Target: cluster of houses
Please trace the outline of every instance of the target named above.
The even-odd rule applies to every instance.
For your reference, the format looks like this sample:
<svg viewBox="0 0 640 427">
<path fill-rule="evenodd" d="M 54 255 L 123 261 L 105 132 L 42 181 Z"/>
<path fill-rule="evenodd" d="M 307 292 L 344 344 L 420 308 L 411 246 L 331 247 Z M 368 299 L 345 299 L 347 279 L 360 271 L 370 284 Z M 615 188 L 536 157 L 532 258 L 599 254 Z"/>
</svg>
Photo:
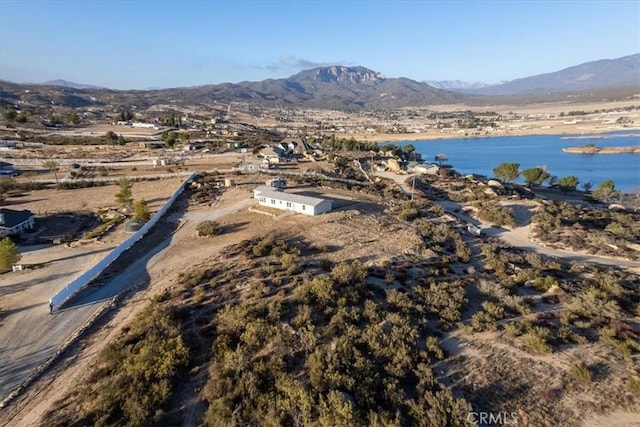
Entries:
<svg viewBox="0 0 640 427">
<path fill-rule="evenodd" d="M 302 157 L 314 152 L 314 148 L 301 138 L 288 137 L 274 145 L 261 148 L 256 152 L 256 156 L 261 159 L 268 165 L 293 162 L 296 157 Z"/>
</svg>

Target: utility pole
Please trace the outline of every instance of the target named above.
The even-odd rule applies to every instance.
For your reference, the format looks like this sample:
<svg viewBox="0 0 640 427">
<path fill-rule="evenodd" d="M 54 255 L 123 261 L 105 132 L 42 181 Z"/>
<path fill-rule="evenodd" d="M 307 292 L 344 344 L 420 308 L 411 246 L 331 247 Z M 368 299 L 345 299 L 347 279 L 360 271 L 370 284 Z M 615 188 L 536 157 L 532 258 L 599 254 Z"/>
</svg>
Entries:
<svg viewBox="0 0 640 427">
<path fill-rule="evenodd" d="M 412 188 L 411 197 L 412 202 L 414 198 L 415 182 L 415 175 L 413 178 Z"/>
</svg>

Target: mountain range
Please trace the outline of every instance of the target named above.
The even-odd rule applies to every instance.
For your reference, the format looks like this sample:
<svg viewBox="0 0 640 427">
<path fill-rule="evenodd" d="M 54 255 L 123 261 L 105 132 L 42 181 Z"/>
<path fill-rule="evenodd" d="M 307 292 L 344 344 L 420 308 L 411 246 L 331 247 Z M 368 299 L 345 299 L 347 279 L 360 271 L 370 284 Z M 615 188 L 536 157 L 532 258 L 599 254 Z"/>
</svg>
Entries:
<svg viewBox="0 0 640 427">
<path fill-rule="evenodd" d="M 271 79 L 255 82 L 228 83 L 182 88 L 140 91 L 120 91 L 100 88 L 63 81 L 52 81 L 45 85 L 24 85 L 0 81 L 0 102 L 5 104 L 60 105 L 71 107 L 106 106 L 117 109 L 133 106 L 142 109 L 161 104 L 209 106 L 216 103 L 249 102 L 264 105 L 291 107 L 308 107 L 347 110 L 390 108 L 460 103 L 490 105 L 505 101 L 504 96 L 515 102 L 535 102 L 552 100 L 567 92 L 607 90 L 614 88 L 626 88 L 622 96 L 637 93 L 640 89 L 640 54 L 610 60 L 603 60 L 586 63 L 555 72 L 515 80 L 497 85 L 475 88 L 459 83 L 440 84 L 436 87 L 406 78 L 387 78 L 381 73 L 362 67 L 333 66 L 313 68 L 282 79 Z"/>
<path fill-rule="evenodd" d="M 479 89 L 492 86 L 492 84 L 488 84 L 480 82 L 472 82 L 472 83 L 459 80 L 430 80 L 426 81 L 422 81 L 432 87 L 439 89 L 448 90 L 461 91 Z"/>
<path fill-rule="evenodd" d="M 41 85 L 50 86 L 60 86 L 72 88 L 77 89 L 102 89 L 102 87 L 88 84 L 77 83 L 61 79 L 55 79 L 57 80 L 52 80 L 41 83 Z"/>
<path fill-rule="evenodd" d="M 640 87 L 640 53 L 615 59 L 606 59 L 585 63 L 558 71 L 514 80 L 481 88 L 463 88 L 464 92 L 485 95 L 507 95 L 542 94 L 556 92 L 573 92 L 607 88 L 629 86 Z"/>
</svg>

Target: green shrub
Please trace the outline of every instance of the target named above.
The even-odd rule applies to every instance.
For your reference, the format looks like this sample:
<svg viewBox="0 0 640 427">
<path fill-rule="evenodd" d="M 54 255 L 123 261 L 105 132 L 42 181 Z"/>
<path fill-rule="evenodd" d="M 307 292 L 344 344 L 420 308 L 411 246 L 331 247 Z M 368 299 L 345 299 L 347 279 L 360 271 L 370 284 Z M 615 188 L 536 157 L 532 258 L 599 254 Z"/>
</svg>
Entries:
<svg viewBox="0 0 640 427">
<path fill-rule="evenodd" d="M 481 219 L 501 227 L 506 225 L 513 228 L 517 226 L 512 210 L 503 206 L 498 201 L 485 201 L 483 202 L 475 202 L 473 206 L 476 207 L 477 216 Z"/>
<path fill-rule="evenodd" d="M 543 354 L 547 354 L 553 351 L 552 347 L 540 336 L 530 332 L 524 335 L 523 341 L 528 350 L 534 353 Z"/>
<path fill-rule="evenodd" d="M 638 377 L 634 377 L 629 380 L 627 386 L 630 391 L 638 396 L 640 396 L 640 378 Z"/>
<path fill-rule="evenodd" d="M 533 281 L 533 285 L 536 290 L 543 293 L 549 291 L 553 287 L 558 287 L 558 283 L 556 279 L 550 276 L 546 276 L 542 277 L 538 277 Z"/>
<path fill-rule="evenodd" d="M 198 237 L 208 237 L 216 235 L 220 230 L 219 224 L 215 221 L 210 220 L 206 220 L 199 223 L 196 227 L 196 232 Z"/>
<path fill-rule="evenodd" d="M 570 374 L 581 383 L 588 384 L 592 382 L 592 376 L 591 372 L 588 367 L 581 362 L 576 362 L 570 369 Z"/>
<path fill-rule="evenodd" d="M 512 321 L 504 324 L 503 329 L 506 334 L 513 338 L 520 336 L 527 332 L 531 329 L 531 325 L 528 321 L 520 320 L 518 321 Z"/>
</svg>

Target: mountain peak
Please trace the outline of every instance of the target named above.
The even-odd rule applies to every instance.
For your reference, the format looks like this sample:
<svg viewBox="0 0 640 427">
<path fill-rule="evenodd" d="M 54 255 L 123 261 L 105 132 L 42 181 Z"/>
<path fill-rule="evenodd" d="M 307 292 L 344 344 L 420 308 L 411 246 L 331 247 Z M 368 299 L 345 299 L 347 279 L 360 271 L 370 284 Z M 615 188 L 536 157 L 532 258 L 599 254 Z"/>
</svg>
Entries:
<svg viewBox="0 0 640 427">
<path fill-rule="evenodd" d="M 376 85 L 386 80 L 386 78 L 383 74 L 361 66 L 349 67 L 336 65 L 334 66 L 320 67 L 303 71 L 291 77 L 294 78 L 302 78 L 327 83 L 334 83 L 342 85 L 362 85 L 371 86 Z"/>
</svg>

